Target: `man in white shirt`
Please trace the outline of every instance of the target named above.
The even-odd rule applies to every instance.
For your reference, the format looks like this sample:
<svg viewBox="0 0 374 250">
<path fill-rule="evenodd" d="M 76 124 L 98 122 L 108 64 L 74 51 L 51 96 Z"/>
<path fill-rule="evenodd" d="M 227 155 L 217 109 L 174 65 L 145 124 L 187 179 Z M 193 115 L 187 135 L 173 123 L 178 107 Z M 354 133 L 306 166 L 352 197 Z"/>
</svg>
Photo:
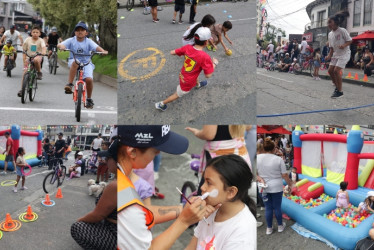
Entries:
<svg viewBox="0 0 374 250">
<path fill-rule="evenodd" d="M 306 49 L 308 45 L 306 41 L 306 37 L 303 37 L 303 39 L 301 43 L 301 54 L 305 54 L 306 53 Z"/>
<path fill-rule="evenodd" d="M 286 136 L 284 135 L 283 134 L 281 140 L 283 148 L 285 149 L 288 142 L 288 139 L 284 137 Z"/>
<path fill-rule="evenodd" d="M 273 46 L 272 41 L 270 41 L 267 48 L 268 53 L 271 53 L 269 52 L 273 53 L 274 51 L 274 44 Z"/>
<path fill-rule="evenodd" d="M 17 44 L 19 38 L 20 40 L 20 44 L 18 45 L 22 46 L 23 44 L 23 39 L 20 33 L 16 30 L 14 29 L 16 28 L 15 25 L 11 25 L 10 28 L 10 30 L 5 31 L 5 32 L 0 41 L 0 44 L 2 44 L 9 39 L 12 40 L 12 45 L 16 48 L 17 48 Z M 16 61 L 17 55 L 16 51 L 14 54 L 14 61 Z"/>
<path fill-rule="evenodd" d="M 95 138 L 91 144 L 91 150 L 94 151 L 100 151 L 103 140 L 101 137 L 101 133 L 99 133 L 97 138 Z"/>
</svg>

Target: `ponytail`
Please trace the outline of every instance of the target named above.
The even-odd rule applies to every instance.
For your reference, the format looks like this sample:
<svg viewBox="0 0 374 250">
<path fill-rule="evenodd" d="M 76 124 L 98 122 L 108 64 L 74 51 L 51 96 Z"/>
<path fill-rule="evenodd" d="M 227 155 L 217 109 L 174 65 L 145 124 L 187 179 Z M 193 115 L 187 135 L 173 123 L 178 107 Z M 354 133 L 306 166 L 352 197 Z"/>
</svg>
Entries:
<svg viewBox="0 0 374 250">
<path fill-rule="evenodd" d="M 337 26 L 341 26 L 344 21 L 345 21 L 348 16 L 349 18 L 349 12 L 345 11 L 340 11 L 329 17 L 329 19 L 333 20 L 334 22 Z"/>
<path fill-rule="evenodd" d="M 198 28 L 203 27 L 208 27 L 208 29 L 211 25 L 215 24 L 215 19 L 212 15 L 208 14 L 209 15 L 205 15 L 202 20 L 201 23 L 199 23 L 196 25 L 194 27 L 190 32 L 185 38 L 185 40 L 189 40 L 195 37 L 194 36 L 194 35 Z"/>
</svg>

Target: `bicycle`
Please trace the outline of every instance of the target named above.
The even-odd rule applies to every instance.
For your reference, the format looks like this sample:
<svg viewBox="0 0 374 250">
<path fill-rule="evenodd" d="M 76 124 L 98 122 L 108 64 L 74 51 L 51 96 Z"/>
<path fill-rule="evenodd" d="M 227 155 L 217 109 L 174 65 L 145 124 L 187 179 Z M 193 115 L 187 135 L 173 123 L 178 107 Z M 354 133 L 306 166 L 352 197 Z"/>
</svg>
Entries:
<svg viewBox="0 0 374 250">
<path fill-rule="evenodd" d="M 53 171 L 48 174 L 47 175 L 44 179 L 43 182 L 43 189 L 45 193 L 52 193 L 52 192 L 57 190 L 62 184 L 65 178 L 66 174 L 66 168 L 63 164 L 62 158 L 58 158 L 52 157 L 52 159 L 50 159 L 50 165 L 52 165 Z M 55 184 L 56 182 L 57 180 L 57 185 Z"/>
<path fill-rule="evenodd" d="M 15 54 L 13 52 L 9 52 L 1 51 L 1 53 L 5 56 L 3 57 L 8 56 L 7 64 L 5 66 L 7 74 L 7 77 L 11 77 L 11 71 L 14 67 L 14 63 L 13 59 L 10 58 Z"/>
<path fill-rule="evenodd" d="M 198 175 L 199 169 L 201 164 L 200 163 L 200 155 L 191 154 L 191 158 L 193 159 L 190 163 L 190 167 L 194 172 L 194 176 L 195 176 L 197 180 L 197 184 L 195 184 L 191 181 L 187 181 L 183 183 L 183 185 L 181 189 L 181 192 L 184 194 L 180 196 L 180 203 L 184 204 L 183 205 L 187 203 L 187 200 L 183 197 L 187 197 L 187 199 L 188 199 L 193 196 L 197 196 L 197 192 L 198 186 L 201 180 Z"/>
<path fill-rule="evenodd" d="M 58 69 L 57 60 L 58 60 L 57 47 L 51 45 L 52 51 L 51 57 L 49 59 L 49 69 L 51 75 L 53 73 L 55 75 L 56 75 L 57 67 Z"/>
<path fill-rule="evenodd" d="M 37 84 L 37 72 L 35 68 L 34 61 L 33 59 L 37 56 L 48 56 L 37 52 L 36 51 L 35 55 L 29 55 L 26 50 L 25 52 L 23 52 L 28 58 L 29 63 L 28 64 L 27 71 L 24 75 L 21 92 L 21 101 L 23 104 L 26 103 L 27 97 L 27 93 L 29 96 L 29 100 L 32 102 L 34 99 L 36 94 Z"/>
<path fill-rule="evenodd" d="M 309 57 L 305 58 L 299 58 L 300 63 L 298 62 L 295 64 L 293 69 L 294 69 L 295 74 L 301 74 L 303 70 L 309 70 L 311 76 L 313 77 L 313 75 L 314 71 L 312 71 L 313 59 L 312 57 Z M 301 67 L 300 65 L 301 63 Z"/>
<path fill-rule="evenodd" d="M 126 7 L 127 10 L 130 11 L 132 10 L 134 6 L 134 1 L 136 0 L 127 0 Z"/>
<path fill-rule="evenodd" d="M 70 51 L 73 55 L 74 60 L 78 67 L 77 71 L 76 80 L 73 93 L 73 99 L 75 103 L 75 115 L 77 122 L 80 122 L 81 114 L 81 107 L 82 101 L 84 106 L 86 106 L 86 85 L 84 79 L 83 80 L 84 67 L 91 63 L 92 57 L 96 54 L 105 54 L 104 52 L 100 52 L 92 51 L 90 55 L 78 54 L 77 54 L 72 51 L 68 49 L 65 49 L 65 51 Z M 86 63 L 82 62 L 79 61 L 76 57 L 77 56 L 90 56 L 90 58 Z"/>
</svg>

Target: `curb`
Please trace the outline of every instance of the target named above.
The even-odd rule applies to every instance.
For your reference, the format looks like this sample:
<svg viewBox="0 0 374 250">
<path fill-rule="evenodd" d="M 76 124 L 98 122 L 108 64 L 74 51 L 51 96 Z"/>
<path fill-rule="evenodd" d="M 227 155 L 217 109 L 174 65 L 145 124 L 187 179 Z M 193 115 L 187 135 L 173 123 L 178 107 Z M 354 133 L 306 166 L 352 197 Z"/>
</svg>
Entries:
<svg viewBox="0 0 374 250">
<path fill-rule="evenodd" d="M 98 81 L 111 87 L 117 89 L 118 87 L 117 79 L 109 76 L 98 74 L 100 73 L 93 72 L 93 74 L 95 81 Z M 64 67 L 67 68 L 68 68 L 67 65 L 68 64 L 66 61 L 59 59 L 58 60 L 59 64 Z"/>
<path fill-rule="evenodd" d="M 343 77 L 342 80 L 344 82 L 360 86 L 362 86 L 374 88 L 374 84 L 369 82 L 359 81 L 351 79 L 348 79 Z M 327 75 L 321 75 L 319 76 L 321 79 L 330 80 L 331 80 L 331 77 Z M 302 72 L 298 75 L 305 75 L 310 76 L 310 73 L 304 72 Z"/>
</svg>

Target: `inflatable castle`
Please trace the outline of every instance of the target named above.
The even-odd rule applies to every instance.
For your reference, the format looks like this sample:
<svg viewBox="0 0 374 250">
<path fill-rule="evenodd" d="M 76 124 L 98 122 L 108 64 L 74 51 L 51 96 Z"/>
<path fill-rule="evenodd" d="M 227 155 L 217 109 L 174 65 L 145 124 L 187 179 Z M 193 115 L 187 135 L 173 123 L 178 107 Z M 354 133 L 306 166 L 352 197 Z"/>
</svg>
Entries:
<svg viewBox="0 0 374 250">
<path fill-rule="evenodd" d="M 19 147 L 24 147 L 26 154 L 24 157 L 27 163 L 31 166 L 41 165 L 40 158 L 42 155 L 42 147 L 43 131 L 39 130 L 33 131 L 29 131 L 21 130 L 18 125 L 12 125 L 10 129 L 0 131 L 0 169 L 4 169 L 4 164 L 5 156 L 3 153 L 6 149 L 6 139 L 4 136 L 5 132 L 9 132 L 11 137 L 14 141 L 13 148 L 14 157 Z M 12 162 L 9 162 L 7 170 L 14 171 L 14 167 Z"/>
<path fill-rule="evenodd" d="M 348 188 L 349 200 L 351 204 L 357 207 L 359 203 L 364 201 L 368 192 L 374 190 L 374 142 L 368 141 L 364 141 L 363 133 L 358 125 L 354 125 L 347 135 L 331 134 L 304 134 L 301 130 L 300 126 L 296 126 L 292 134 L 292 140 L 294 148 L 294 166 L 299 174 L 299 179 L 303 179 L 297 183 L 297 195 L 307 199 L 319 197 L 321 195 L 326 195 L 334 197 L 318 206 L 307 209 L 291 200 L 283 196 L 282 205 L 282 209 L 287 215 L 307 229 L 323 237 L 338 247 L 344 249 L 354 249 L 357 242 L 361 239 L 367 237 L 374 221 L 373 215 L 361 219 L 360 224 L 354 226 L 343 223 L 338 223 L 327 218 L 325 215 L 336 209 L 336 193 L 340 188 L 339 184 L 343 181 L 348 182 Z"/>
</svg>

